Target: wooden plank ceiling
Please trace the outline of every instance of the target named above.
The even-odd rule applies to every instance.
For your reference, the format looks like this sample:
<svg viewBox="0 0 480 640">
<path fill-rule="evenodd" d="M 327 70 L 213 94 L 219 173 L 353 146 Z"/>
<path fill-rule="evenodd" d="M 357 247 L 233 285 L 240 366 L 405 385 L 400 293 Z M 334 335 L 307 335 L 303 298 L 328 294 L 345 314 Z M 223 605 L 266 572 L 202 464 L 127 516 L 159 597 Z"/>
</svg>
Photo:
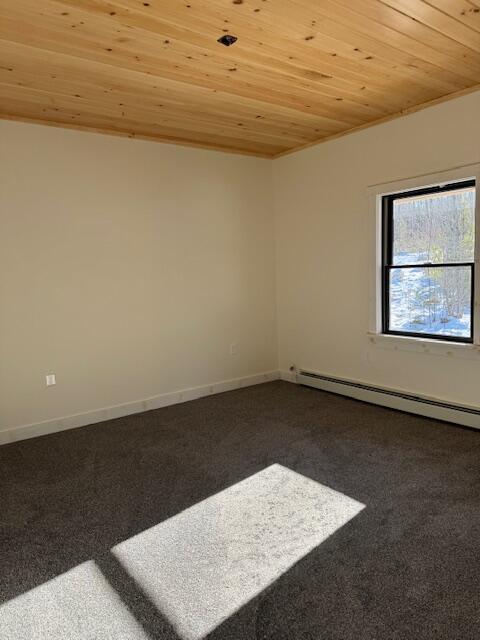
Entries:
<svg viewBox="0 0 480 640">
<path fill-rule="evenodd" d="M 440 99 L 474 90 L 480 87 L 480 0 L 0 0 L 0 117 L 24 120 L 241 152 L 271 157 L 411 110 Z M 226 47 L 216 41 L 225 33 L 238 37 L 236 44 Z"/>
</svg>

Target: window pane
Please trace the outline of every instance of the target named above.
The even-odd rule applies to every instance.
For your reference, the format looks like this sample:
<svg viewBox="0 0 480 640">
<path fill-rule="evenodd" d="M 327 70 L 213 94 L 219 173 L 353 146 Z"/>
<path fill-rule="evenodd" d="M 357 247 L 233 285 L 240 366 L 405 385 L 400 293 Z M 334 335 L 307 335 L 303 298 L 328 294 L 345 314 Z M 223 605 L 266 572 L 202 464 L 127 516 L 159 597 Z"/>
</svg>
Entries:
<svg viewBox="0 0 480 640">
<path fill-rule="evenodd" d="M 397 331 L 470 338 L 471 334 L 471 269 L 467 267 L 436 267 L 430 268 L 412 267 L 414 268 L 390 269 L 390 309 L 389 328 L 393 331 Z"/>
<path fill-rule="evenodd" d="M 393 203 L 393 264 L 441 263 L 446 262 L 471 262 L 474 258 L 475 187 L 441 193 L 395 199 Z"/>
</svg>

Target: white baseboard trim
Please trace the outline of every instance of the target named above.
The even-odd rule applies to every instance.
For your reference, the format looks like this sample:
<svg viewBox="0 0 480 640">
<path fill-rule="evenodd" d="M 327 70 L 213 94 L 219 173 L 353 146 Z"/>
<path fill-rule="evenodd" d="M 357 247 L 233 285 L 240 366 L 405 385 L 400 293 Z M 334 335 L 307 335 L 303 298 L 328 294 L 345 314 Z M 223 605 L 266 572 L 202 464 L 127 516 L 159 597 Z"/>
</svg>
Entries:
<svg viewBox="0 0 480 640">
<path fill-rule="evenodd" d="M 160 408 L 196 399 L 207 396 L 280 379 L 280 374 L 279 370 L 274 370 L 244 377 L 227 380 L 197 387 L 184 389 L 173 392 L 161 394 L 141 400 L 99 409 L 83 413 L 16 427 L 0 431 L 0 445 L 15 442 L 21 440 L 84 426 L 133 414 Z"/>
<path fill-rule="evenodd" d="M 480 429 L 480 408 L 472 406 L 451 403 L 437 398 L 425 396 L 402 390 L 385 388 L 363 382 L 334 377 L 310 370 L 299 369 L 296 375 L 296 383 L 347 396 L 370 403 L 379 405 L 456 424 L 473 428 Z"/>
</svg>

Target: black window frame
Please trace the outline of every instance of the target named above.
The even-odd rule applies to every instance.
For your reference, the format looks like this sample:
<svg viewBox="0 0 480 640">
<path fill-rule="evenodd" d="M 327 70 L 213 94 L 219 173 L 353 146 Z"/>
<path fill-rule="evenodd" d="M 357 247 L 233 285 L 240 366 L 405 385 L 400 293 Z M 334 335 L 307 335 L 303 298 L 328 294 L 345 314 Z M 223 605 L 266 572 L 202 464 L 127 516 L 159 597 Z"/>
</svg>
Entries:
<svg viewBox="0 0 480 640">
<path fill-rule="evenodd" d="M 411 197 L 448 192 L 464 188 L 476 188 L 476 179 L 454 181 L 446 184 L 415 189 L 398 193 L 387 194 L 382 197 L 382 334 L 417 338 L 430 339 L 469 344 L 474 344 L 474 315 L 475 293 L 475 258 L 470 262 L 426 263 L 399 265 L 393 265 L 394 228 L 393 219 L 393 205 L 395 201 Z M 433 334 L 421 332 L 402 331 L 390 329 L 390 270 L 395 269 L 408 268 L 459 267 L 469 267 L 471 271 L 470 337 Z"/>
</svg>

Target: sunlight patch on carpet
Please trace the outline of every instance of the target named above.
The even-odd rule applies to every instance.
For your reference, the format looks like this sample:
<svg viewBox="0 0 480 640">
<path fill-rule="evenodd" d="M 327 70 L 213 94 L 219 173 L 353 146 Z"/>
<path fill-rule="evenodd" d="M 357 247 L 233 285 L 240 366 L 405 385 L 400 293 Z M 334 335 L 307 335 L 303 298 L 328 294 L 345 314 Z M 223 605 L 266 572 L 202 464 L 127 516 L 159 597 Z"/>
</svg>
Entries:
<svg viewBox="0 0 480 640">
<path fill-rule="evenodd" d="M 278 464 L 275 464 L 114 547 L 112 553 L 157 608 L 169 621 L 183 640 L 200 640 L 271 584 L 296 563 L 359 513 L 366 506 L 353 499 Z"/>
<path fill-rule="evenodd" d="M 149 640 L 143 629 L 133 618 L 117 593 L 110 585 L 93 561 L 88 561 L 21 595 L 0 606 L 0 639 L 5 640 L 113 640 Z"/>
</svg>

